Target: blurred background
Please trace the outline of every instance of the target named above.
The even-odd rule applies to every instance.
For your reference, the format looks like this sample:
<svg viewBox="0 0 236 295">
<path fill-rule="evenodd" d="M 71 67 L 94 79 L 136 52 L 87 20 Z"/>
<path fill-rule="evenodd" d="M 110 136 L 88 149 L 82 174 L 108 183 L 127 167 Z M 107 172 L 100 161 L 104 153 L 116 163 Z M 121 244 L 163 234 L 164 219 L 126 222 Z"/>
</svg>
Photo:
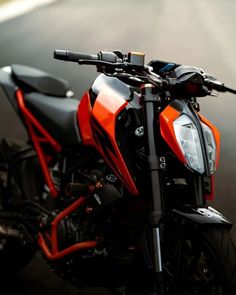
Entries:
<svg viewBox="0 0 236 295">
<path fill-rule="evenodd" d="M 236 0 L 230 0 L 134 0 L 61 0 L 55 1 L 41 0 L 41 6 L 16 17 L 0 22 L 0 67 L 12 64 L 23 64 L 35 67 L 68 80 L 78 99 L 93 81 L 97 74 L 94 67 L 84 66 L 53 60 L 53 49 L 68 49 L 81 52 L 96 53 L 101 50 L 141 51 L 146 53 L 146 62 L 152 59 L 160 59 L 200 67 L 225 82 L 229 87 L 236 88 L 236 39 L 235 35 L 236 15 Z M 229 94 L 220 94 L 218 98 L 208 97 L 199 99 L 202 113 L 217 126 L 221 134 L 221 155 L 220 166 L 216 174 L 216 199 L 212 205 L 221 211 L 236 224 L 236 123 L 236 97 Z M 7 286 L 13 291 L 21 289 L 27 294 L 94 294 L 92 289 L 78 290 L 53 275 L 42 261 L 38 255 L 33 262 L 15 277 L 15 283 Z M 10 105 L 0 96 L 0 138 L 4 137 L 22 139 L 26 138 L 25 132 Z M 0 0 L 0 14 L 6 4 L 7 0 Z M 97 294 L 105 294 L 104 290 L 96 290 Z M 236 237 L 236 231 L 233 227 L 233 236 Z"/>
</svg>

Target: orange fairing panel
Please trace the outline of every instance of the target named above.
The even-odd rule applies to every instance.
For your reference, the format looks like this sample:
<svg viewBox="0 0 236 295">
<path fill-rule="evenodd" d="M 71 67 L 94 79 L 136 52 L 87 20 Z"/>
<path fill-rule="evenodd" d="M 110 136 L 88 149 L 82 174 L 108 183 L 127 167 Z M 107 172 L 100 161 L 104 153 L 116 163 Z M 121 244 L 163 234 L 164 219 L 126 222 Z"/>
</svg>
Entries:
<svg viewBox="0 0 236 295">
<path fill-rule="evenodd" d="M 214 135 L 216 144 L 217 155 L 216 164 L 216 168 L 217 168 L 219 164 L 220 152 L 220 134 L 217 128 L 208 120 L 202 115 L 199 113 L 198 113 L 200 120 L 208 126 L 212 131 Z"/>
<path fill-rule="evenodd" d="M 180 114 L 177 110 L 170 106 L 167 106 L 162 112 L 160 115 L 160 124 L 161 134 L 164 139 L 169 146 L 179 159 L 180 160 L 185 164 L 187 163 L 185 158 L 182 152 L 176 139 L 173 124 L 174 120 L 178 118 Z"/>
<path fill-rule="evenodd" d="M 92 108 L 90 102 L 89 94 L 87 91 L 83 96 L 80 103 L 79 104 L 78 109 L 78 113 L 77 111 L 78 116 L 77 118 L 79 126 L 81 138 L 84 145 L 95 145 L 92 132 L 91 125 L 91 112 Z"/>
<path fill-rule="evenodd" d="M 121 110 L 125 108 L 128 103 L 119 94 L 111 89 L 111 88 L 104 86 L 102 90 L 100 92 L 96 100 L 92 113 L 94 117 L 107 132 L 111 137 L 112 138 L 116 137 L 115 136 L 115 121 L 116 117 Z"/>
<path fill-rule="evenodd" d="M 108 87 L 104 86 L 100 91 L 97 97 L 94 105 L 92 111 L 92 115 L 94 122 L 94 127 L 98 135 L 104 133 L 106 134 L 106 138 L 105 138 L 108 148 L 104 148 L 103 144 L 100 144 L 99 140 L 96 141 L 97 148 L 102 155 L 115 173 L 119 177 L 129 190 L 132 194 L 138 194 L 137 188 L 125 163 L 116 141 L 115 131 L 116 123 L 116 118 L 121 111 L 126 107 L 128 103 L 125 99 L 112 89 Z M 99 125 L 101 128 L 100 130 Z"/>
</svg>

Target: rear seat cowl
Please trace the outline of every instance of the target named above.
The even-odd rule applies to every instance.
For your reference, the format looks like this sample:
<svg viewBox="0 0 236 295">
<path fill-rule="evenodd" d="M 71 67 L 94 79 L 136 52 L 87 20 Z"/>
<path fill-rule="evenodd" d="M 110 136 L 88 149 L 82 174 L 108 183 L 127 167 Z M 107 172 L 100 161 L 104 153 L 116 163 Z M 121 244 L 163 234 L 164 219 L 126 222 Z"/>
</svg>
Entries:
<svg viewBox="0 0 236 295">
<path fill-rule="evenodd" d="M 60 97 L 66 97 L 68 91 L 70 90 L 67 82 L 61 78 L 55 77 L 45 72 L 35 68 L 27 66 L 15 64 L 11 65 L 12 73 L 13 78 L 15 79 L 17 84 L 23 88 L 27 88 L 39 92 L 43 94 L 55 96 Z"/>
</svg>

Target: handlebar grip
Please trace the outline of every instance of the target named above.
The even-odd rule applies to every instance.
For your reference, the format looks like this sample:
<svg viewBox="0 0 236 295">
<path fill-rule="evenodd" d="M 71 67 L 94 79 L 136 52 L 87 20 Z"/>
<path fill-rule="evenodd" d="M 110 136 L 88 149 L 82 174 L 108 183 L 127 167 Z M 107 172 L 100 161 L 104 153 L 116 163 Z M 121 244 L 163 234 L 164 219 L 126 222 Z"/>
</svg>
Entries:
<svg viewBox="0 0 236 295">
<path fill-rule="evenodd" d="M 224 91 L 234 94 L 236 94 L 236 90 L 228 87 L 224 86 Z"/>
<path fill-rule="evenodd" d="M 99 60 L 98 55 L 93 55 L 81 53 L 73 52 L 66 50 L 54 50 L 54 58 L 60 60 L 68 61 L 73 62 L 77 62 L 81 59 L 86 60 Z"/>
</svg>

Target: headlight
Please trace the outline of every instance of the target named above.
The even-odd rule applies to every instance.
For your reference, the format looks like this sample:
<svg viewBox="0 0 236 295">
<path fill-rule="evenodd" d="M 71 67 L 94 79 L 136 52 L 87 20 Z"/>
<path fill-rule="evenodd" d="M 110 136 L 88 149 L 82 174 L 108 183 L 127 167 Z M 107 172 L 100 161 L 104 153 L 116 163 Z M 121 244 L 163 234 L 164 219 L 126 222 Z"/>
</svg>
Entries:
<svg viewBox="0 0 236 295">
<path fill-rule="evenodd" d="M 187 115 L 183 114 L 174 121 L 174 129 L 176 138 L 178 142 L 180 148 L 185 157 L 190 168 L 202 174 L 205 171 L 204 166 L 203 156 L 199 135 L 197 129 L 195 125 Z M 209 137 L 209 134 L 206 136 Z"/>
<path fill-rule="evenodd" d="M 216 144 L 214 136 L 212 131 L 205 123 L 201 122 L 202 127 L 203 129 L 205 140 L 206 147 L 208 159 L 209 167 L 211 174 L 212 174 L 215 172 L 216 168 L 216 156 L 217 158 L 216 149 Z"/>
</svg>

